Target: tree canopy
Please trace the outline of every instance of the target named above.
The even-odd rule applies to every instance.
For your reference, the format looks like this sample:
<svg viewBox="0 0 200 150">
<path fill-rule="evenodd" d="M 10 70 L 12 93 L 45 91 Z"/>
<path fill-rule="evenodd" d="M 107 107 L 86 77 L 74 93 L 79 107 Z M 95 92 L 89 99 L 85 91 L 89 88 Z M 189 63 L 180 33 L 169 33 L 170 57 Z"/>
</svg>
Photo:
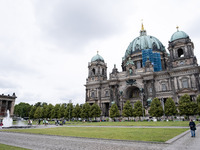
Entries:
<svg viewBox="0 0 200 150">
<path fill-rule="evenodd" d="M 157 117 L 155 118 L 160 117 L 163 115 L 163 110 L 160 100 L 158 98 L 154 98 L 152 102 L 151 103 L 149 112 L 152 117 Z"/>
<path fill-rule="evenodd" d="M 110 109 L 110 116 L 113 120 L 115 117 L 119 117 L 120 115 L 117 104 L 112 104 L 111 108 Z"/>
<path fill-rule="evenodd" d="M 143 117 L 143 111 L 145 110 L 143 110 L 141 101 L 138 100 L 134 105 L 133 114 L 134 117 L 139 117 L 139 119 L 142 115 Z"/>
<path fill-rule="evenodd" d="M 180 112 L 180 115 L 186 115 L 188 118 L 190 115 L 194 115 L 198 113 L 198 107 L 197 103 L 193 102 L 190 100 L 190 96 L 188 94 L 184 94 L 186 95 L 181 96 L 179 101 L 179 105 L 178 108 Z"/>
<path fill-rule="evenodd" d="M 130 116 L 131 117 L 133 114 L 133 108 L 129 100 L 128 99 L 124 105 L 122 114 L 124 117 L 128 117 L 128 121 Z"/>
<path fill-rule="evenodd" d="M 164 109 L 166 117 L 167 116 L 168 117 L 169 116 L 173 116 L 177 114 L 177 109 L 174 102 L 172 98 L 168 98 L 165 103 Z"/>
</svg>

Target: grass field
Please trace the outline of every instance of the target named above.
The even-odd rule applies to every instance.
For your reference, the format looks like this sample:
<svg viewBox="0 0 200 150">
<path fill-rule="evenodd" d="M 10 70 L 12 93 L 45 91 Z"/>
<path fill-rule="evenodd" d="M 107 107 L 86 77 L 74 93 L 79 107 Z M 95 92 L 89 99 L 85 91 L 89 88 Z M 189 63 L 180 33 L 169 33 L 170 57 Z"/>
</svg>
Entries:
<svg viewBox="0 0 200 150">
<path fill-rule="evenodd" d="M 75 125 L 92 126 L 180 126 L 187 127 L 189 126 L 189 122 L 187 121 L 173 121 L 165 122 L 167 121 L 153 122 L 149 122 L 146 121 L 142 122 L 71 122 L 66 124 L 69 125 Z M 194 122 L 197 124 L 198 124 L 198 122 Z"/>
<path fill-rule="evenodd" d="M 28 150 L 28 149 L 17 147 L 3 144 L 0 144 L 0 150 Z"/>
<path fill-rule="evenodd" d="M 16 129 L 6 130 L 4 131 L 18 132 L 29 133 L 42 134 L 53 135 L 66 136 L 81 137 L 94 138 L 113 139 L 128 140 L 145 141 L 164 142 L 180 134 L 189 129 L 181 129 L 183 128 L 177 129 L 157 128 L 112 128 L 86 127 L 61 127 L 59 128 L 53 128 L 33 129 Z"/>
</svg>

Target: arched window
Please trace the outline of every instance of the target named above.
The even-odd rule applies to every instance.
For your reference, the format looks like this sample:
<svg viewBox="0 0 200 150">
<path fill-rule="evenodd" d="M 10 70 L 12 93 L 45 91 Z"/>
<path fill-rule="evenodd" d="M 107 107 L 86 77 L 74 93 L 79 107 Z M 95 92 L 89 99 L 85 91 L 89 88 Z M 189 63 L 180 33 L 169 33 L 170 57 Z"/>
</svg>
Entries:
<svg viewBox="0 0 200 150">
<path fill-rule="evenodd" d="M 109 96 L 109 92 L 107 91 L 105 91 L 105 96 L 108 97 Z"/>
<path fill-rule="evenodd" d="M 102 70 L 102 74 L 103 76 L 105 72 L 103 68 Z"/>
<path fill-rule="evenodd" d="M 184 88 L 188 88 L 188 80 L 187 79 L 183 79 L 182 82 L 182 87 Z"/>
<path fill-rule="evenodd" d="M 166 91 L 167 90 L 166 85 L 167 84 L 162 83 L 162 91 Z"/>
<path fill-rule="evenodd" d="M 153 42 L 152 47 L 153 50 L 157 50 L 158 49 L 156 44 L 157 43 Z"/>
<path fill-rule="evenodd" d="M 91 97 L 94 98 L 95 96 L 95 94 L 93 90 L 91 93 Z"/>
<path fill-rule="evenodd" d="M 149 88 L 149 93 L 152 93 L 152 87 Z"/>
<path fill-rule="evenodd" d="M 141 67 L 141 62 L 139 61 L 137 61 L 137 69 L 140 69 Z"/>
<path fill-rule="evenodd" d="M 183 49 L 179 48 L 178 51 L 178 57 L 184 57 L 184 54 Z"/>
<path fill-rule="evenodd" d="M 136 43 L 135 49 L 136 51 L 139 50 L 140 46 L 137 44 Z"/>
<path fill-rule="evenodd" d="M 92 71 L 93 75 L 95 75 L 95 68 L 93 68 Z"/>
</svg>

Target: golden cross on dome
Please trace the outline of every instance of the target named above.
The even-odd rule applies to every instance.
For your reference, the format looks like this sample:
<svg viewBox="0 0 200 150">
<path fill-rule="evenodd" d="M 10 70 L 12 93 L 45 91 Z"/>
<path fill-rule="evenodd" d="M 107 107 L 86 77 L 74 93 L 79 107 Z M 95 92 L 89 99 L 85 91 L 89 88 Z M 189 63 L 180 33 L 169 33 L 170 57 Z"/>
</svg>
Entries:
<svg viewBox="0 0 200 150">
<path fill-rule="evenodd" d="M 141 19 L 142 27 L 141 26 L 141 31 L 144 31 L 143 20 L 144 19 Z"/>
<path fill-rule="evenodd" d="M 97 51 L 97 53 L 98 55 L 99 51 Z"/>
<path fill-rule="evenodd" d="M 178 28 L 179 30 L 179 26 L 175 27 L 177 28 L 177 31 L 179 31 Z"/>
</svg>

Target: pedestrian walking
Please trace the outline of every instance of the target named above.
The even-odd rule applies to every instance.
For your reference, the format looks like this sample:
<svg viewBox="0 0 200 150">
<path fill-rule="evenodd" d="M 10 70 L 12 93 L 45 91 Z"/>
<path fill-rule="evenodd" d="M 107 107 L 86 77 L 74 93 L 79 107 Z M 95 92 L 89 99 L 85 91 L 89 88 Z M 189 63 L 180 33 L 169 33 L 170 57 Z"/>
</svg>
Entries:
<svg viewBox="0 0 200 150">
<path fill-rule="evenodd" d="M 1 121 L 0 125 L 0 129 L 2 129 L 3 123 Z"/>
<path fill-rule="evenodd" d="M 192 118 L 189 123 L 189 125 L 191 132 L 191 137 L 195 137 L 195 134 L 196 126 L 195 122 L 193 122 Z"/>
</svg>

